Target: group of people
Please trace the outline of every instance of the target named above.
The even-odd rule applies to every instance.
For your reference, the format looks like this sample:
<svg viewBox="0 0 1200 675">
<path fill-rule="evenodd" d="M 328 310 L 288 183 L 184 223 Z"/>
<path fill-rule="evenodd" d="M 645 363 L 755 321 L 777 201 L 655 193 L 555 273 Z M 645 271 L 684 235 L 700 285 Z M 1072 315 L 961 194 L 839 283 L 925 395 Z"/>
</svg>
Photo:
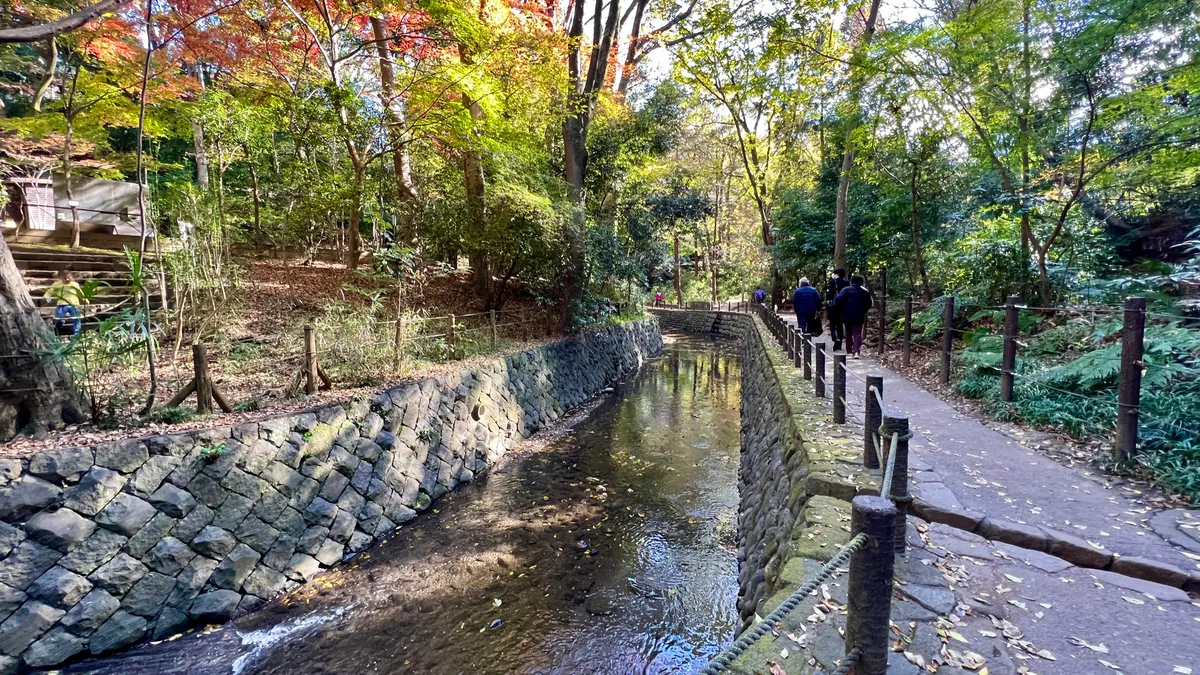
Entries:
<svg viewBox="0 0 1200 675">
<path fill-rule="evenodd" d="M 861 353 L 864 323 L 874 300 L 864 285 L 866 280 L 860 275 L 853 275 L 847 281 L 845 269 L 834 269 L 823 297 L 807 278 L 801 278 L 791 300 L 800 331 L 816 336 L 821 334 L 822 328 L 819 313 L 824 309 L 835 352 L 841 350 L 844 344 L 848 355 L 858 357 Z M 760 286 L 754 293 L 754 301 L 762 305 L 767 295 Z"/>
</svg>

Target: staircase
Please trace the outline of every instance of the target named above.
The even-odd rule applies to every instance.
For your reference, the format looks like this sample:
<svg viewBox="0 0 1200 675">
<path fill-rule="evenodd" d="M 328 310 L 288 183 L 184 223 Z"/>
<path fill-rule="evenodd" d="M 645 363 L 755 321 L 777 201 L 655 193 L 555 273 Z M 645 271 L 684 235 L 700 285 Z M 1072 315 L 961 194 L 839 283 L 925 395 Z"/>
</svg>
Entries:
<svg viewBox="0 0 1200 675">
<path fill-rule="evenodd" d="M 21 272 L 33 300 L 43 317 L 54 318 L 55 302 L 44 298 L 44 294 L 56 280 L 61 269 L 69 269 L 81 286 L 92 279 L 103 283 L 89 305 L 81 308 L 84 329 L 91 327 L 125 307 L 137 302 L 129 281 L 129 268 L 124 254 L 95 252 L 76 252 L 65 248 L 8 244 L 17 267 Z M 156 291 L 151 294 L 151 309 L 162 307 L 162 295 L 157 293 L 158 279 L 152 278 L 149 285 Z"/>
</svg>

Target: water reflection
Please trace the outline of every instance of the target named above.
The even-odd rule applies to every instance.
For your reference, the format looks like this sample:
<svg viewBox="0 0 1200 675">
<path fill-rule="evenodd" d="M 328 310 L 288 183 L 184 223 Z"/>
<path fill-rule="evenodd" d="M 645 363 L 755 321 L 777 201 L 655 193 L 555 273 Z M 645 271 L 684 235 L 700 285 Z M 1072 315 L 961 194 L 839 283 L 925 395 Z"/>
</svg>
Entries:
<svg viewBox="0 0 1200 675">
<path fill-rule="evenodd" d="M 137 648 L 123 655 L 76 664 L 65 671 L 133 675 L 232 673 L 236 661 L 240 673 L 652 673 L 697 672 L 732 636 L 736 622 L 736 562 L 734 556 L 740 367 L 731 344 L 688 339 L 668 341 L 667 349 L 568 434 L 512 458 L 492 474 L 441 501 L 398 536 L 336 572 L 217 632 Z"/>
</svg>

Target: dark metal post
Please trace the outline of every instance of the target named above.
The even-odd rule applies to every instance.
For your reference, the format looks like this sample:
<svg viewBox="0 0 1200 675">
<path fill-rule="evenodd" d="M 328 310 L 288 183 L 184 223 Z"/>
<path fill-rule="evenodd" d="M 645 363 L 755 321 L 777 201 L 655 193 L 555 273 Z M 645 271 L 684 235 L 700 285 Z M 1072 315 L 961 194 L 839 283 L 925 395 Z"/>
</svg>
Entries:
<svg viewBox="0 0 1200 675">
<path fill-rule="evenodd" d="M 310 326 L 304 326 L 304 366 L 305 376 L 304 390 L 305 394 L 311 395 L 316 393 L 318 386 L 318 381 L 317 364 L 315 358 L 316 348 L 314 329 Z"/>
<path fill-rule="evenodd" d="M 951 355 L 953 335 L 954 311 L 954 296 L 947 296 L 945 299 L 943 324 L 942 374 L 941 372 L 941 380 L 942 384 L 949 384 L 950 380 L 951 364 Z"/>
<path fill-rule="evenodd" d="M 883 393 L 883 375 L 868 375 L 866 379 L 867 384 L 865 392 L 863 466 L 869 469 L 877 469 L 881 468 L 875 448 L 875 443 L 883 418 L 883 411 L 879 403 Z M 876 390 L 880 394 L 878 399 L 875 395 Z M 880 449 L 880 454 L 884 453 Z"/>
<path fill-rule="evenodd" d="M 881 355 L 885 352 L 885 343 L 887 324 L 887 271 L 885 267 L 880 273 L 879 314 L 879 325 L 878 350 Z"/>
<path fill-rule="evenodd" d="M 815 361 L 814 392 L 815 396 L 821 398 L 825 397 L 825 364 L 826 360 L 824 343 L 817 343 L 815 351 Z"/>
<path fill-rule="evenodd" d="M 882 442 L 885 452 L 890 454 L 892 435 L 897 433 L 896 456 L 889 496 L 895 506 L 897 513 L 894 526 L 894 539 L 895 551 L 902 555 L 906 549 L 906 517 L 913 499 L 908 489 L 909 439 L 910 434 L 909 421 L 907 417 L 884 415 L 882 424 L 884 429 Z"/>
<path fill-rule="evenodd" d="M 845 409 L 846 377 L 845 369 L 846 355 L 844 352 L 835 352 L 833 356 L 833 399 L 833 421 L 838 424 L 844 424 L 846 417 Z"/>
<path fill-rule="evenodd" d="M 1122 463 L 1130 460 L 1137 452 L 1141 378 L 1143 363 L 1146 299 L 1142 297 L 1126 298 L 1124 311 L 1116 429 L 1116 460 Z"/>
<path fill-rule="evenodd" d="M 853 672 L 857 675 L 886 675 L 888 658 L 890 651 L 890 615 L 894 568 L 894 522 L 896 510 L 890 501 L 881 497 L 862 495 L 852 500 L 851 534 L 865 533 L 868 539 L 863 548 L 852 555 L 849 566 L 847 614 L 845 636 L 845 652 L 848 656 L 855 647 L 861 651 Z"/>
<path fill-rule="evenodd" d="M 812 369 L 812 336 L 808 333 L 801 334 L 803 367 L 803 377 L 807 380 L 811 380 L 813 376 Z"/>
<path fill-rule="evenodd" d="M 903 359 L 902 363 L 905 368 L 910 367 L 911 363 L 912 322 L 913 299 L 911 295 L 906 298 L 905 305 L 904 333 L 903 344 Z"/>
<path fill-rule="evenodd" d="M 1019 327 L 1019 311 L 1018 304 L 1020 300 L 1018 296 L 1009 296 L 1006 302 L 1003 349 L 1002 356 L 1000 397 L 1003 402 L 1012 402 L 1014 391 L 1014 380 L 1017 349 L 1017 338 Z"/>
</svg>

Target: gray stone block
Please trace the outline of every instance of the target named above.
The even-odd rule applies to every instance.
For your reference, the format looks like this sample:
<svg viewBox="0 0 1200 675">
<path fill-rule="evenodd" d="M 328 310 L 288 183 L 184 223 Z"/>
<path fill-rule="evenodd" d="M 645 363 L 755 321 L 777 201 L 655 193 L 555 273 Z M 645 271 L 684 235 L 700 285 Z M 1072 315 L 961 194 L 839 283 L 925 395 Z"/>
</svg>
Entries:
<svg viewBox="0 0 1200 675">
<path fill-rule="evenodd" d="M 285 535 L 277 539 L 270 549 L 262 558 L 262 563 L 274 569 L 281 571 L 286 569 L 292 555 L 296 549 L 296 539 L 290 536 Z"/>
<path fill-rule="evenodd" d="M 333 470 L 333 465 L 330 461 L 316 457 L 308 457 L 302 461 L 300 468 L 300 473 L 304 476 L 317 481 L 324 481 Z"/>
<path fill-rule="evenodd" d="M 42 511 L 28 520 L 25 525 L 26 534 L 35 541 L 63 552 L 67 552 L 88 538 L 96 528 L 95 523 L 66 508 L 61 508 L 55 511 Z"/>
<path fill-rule="evenodd" d="M 120 605 L 120 609 L 129 613 L 149 618 L 156 616 L 177 583 L 173 577 L 154 572 L 150 572 L 135 584 L 122 600 Z"/>
<path fill-rule="evenodd" d="M 136 471 L 129 483 L 129 491 L 141 497 L 149 497 L 158 489 L 166 478 L 179 464 L 181 458 L 171 455 L 156 455 L 149 458 L 143 466 Z"/>
<path fill-rule="evenodd" d="M 252 510 L 254 505 L 253 501 L 241 495 L 231 494 L 221 506 L 211 524 L 224 529 L 235 530 Z"/>
<path fill-rule="evenodd" d="M 260 439 L 255 441 L 243 455 L 236 465 L 247 473 L 257 476 L 274 460 L 279 451 L 278 446 L 264 439 Z"/>
<path fill-rule="evenodd" d="M 6 523 L 0 522 L 0 558 L 5 557 L 25 539 L 26 535 L 24 531 Z"/>
<path fill-rule="evenodd" d="M 62 553 L 58 551 L 29 540 L 24 540 L 0 565 L 0 584 L 5 584 L 19 590 L 23 590 L 37 578 L 51 567 L 62 557 Z"/>
<path fill-rule="evenodd" d="M 63 609 L 70 608 L 87 594 L 92 588 L 93 584 L 83 577 L 59 566 L 55 566 L 38 578 L 27 590 L 29 597 Z"/>
<path fill-rule="evenodd" d="M 146 634 L 148 627 L 148 623 L 144 618 L 121 611 L 116 611 L 89 639 L 89 649 L 93 655 L 97 655 L 120 649 L 141 640 Z"/>
<path fill-rule="evenodd" d="M 329 533 L 329 528 L 318 526 L 314 526 L 307 529 L 299 539 L 297 547 L 300 551 L 311 555 L 316 553 L 327 538 Z"/>
<path fill-rule="evenodd" d="M 173 537 L 165 537 L 156 544 L 144 557 L 143 562 L 152 569 L 172 577 L 177 574 L 196 556 L 195 552 L 183 542 Z"/>
<path fill-rule="evenodd" d="M 110 561 L 91 574 L 88 578 L 96 587 L 118 597 L 123 596 L 138 581 L 147 574 L 148 570 L 141 562 L 124 553 L 120 553 Z"/>
<path fill-rule="evenodd" d="M 202 554 L 218 559 L 223 558 L 239 543 L 233 534 L 226 530 L 208 525 L 191 541 L 192 548 Z"/>
<path fill-rule="evenodd" d="M 236 465 L 248 448 L 240 441 L 231 439 L 223 443 L 224 450 L 220 455 L 211 461 L 202 469 L 203 473 L 217 480 L 222 479 L 226 473 Z"/>
<path fill-rule="evenodd" d="M 262 421 L 259 425 L 259 437 L 265 440 L 276 447 L 280 446 L 287 440 L 290 435 L 292 427 L 292 422 L 290 417 L 276 418 Z"/>
<path fill-rule="evenodd" d="M 79 484 L 66 490 L 63 495 L 63 505 L 82 514 L 93 517 L 111 501 L 121 490 L 127 479 L 117 472 L 98 466 L 93 468 L 80 480 Z"/>
<path fill-rule="evenodd" d="M 289 498 L 294 495 L 304 476 L 287 465 L 278 461 L 270 464 L 259 476 L 276 487 L 280 493 Z"/>
<path fill-rule="evenodd" d="M 137 497 L 127 494 L 120 494 L 115 496 L 101 512 L 96 516 L 95 520 L 100 526 L 118 533 L 127 537 L 133 537 L 156 513 L 156 509 L 149 503 Z"/>
<path fill-rule="evenodd" d="M 374 472 L 374 467 L 370 462 L 363 460 L 360 463 L 351 480 L 351 486 L 360 493 L 366 492 Z"/>
<path fill-rule="evenodd" d="M 296 553 L 292 557 L 284 573 L 289 579 L 302 582 L 307 582 L 319 573 L 320 569 L 320 563 L 314 558 L 308 555 L 301 553 Z"/>
<path fill-rule="evenodd" d="M 97 529 L 91 536 L 59 561 L 59 565 L 67 569 L 82 575 L 89 574 L 116 555 L 128 540 L 125 536 L 103 529 Z"/>
<path fill-rule="evenodd" d="M 381 432 L 384 426 L 384 420 L 378 413 L 372 412 L 365 416 L 360 426 L 360 435 L 367 439 L 373 439 Z M 358 453 L 356 448 L 356 455 Z"/>
<path fill-rule="evenodd" d="M 300 513 L 295 510 L 290 508 L 286 508 L 273 523 L 273 526 L 283 534 L 296 538 L 302 534 L 307 525 Z"/>
<path fill-rule="evenodd" d="M 9 616 L 24 603 L 27 598 L 27 594 L 6 584 L 0 584 L 0 623 Z"/>
<path fill-rule="evenodd" d="M 270 600 L 282 591 L 287 581 L 286 577 L 281 573 L 263 565 L 259 565 L 246 580 L 243 585 L 243 591 L 266 600 Z"/>
<path fill-rule="evenodd" d="M 1188 572 L 1166 563 L 1134 556 L 1122 556 L 1113 560 L 1111 568 L 1112 572 L 1182 589 L 1190 580 Z"/>
<path fill-rule="evenodd" d="M 236 538 L 261 554 L 269 550 L 279 533 L 276 529 L 271 527 L 252 515 L 245 518 L 235 533 Z"/>
<path fill-rule="evenodd" d="M 182 458 L 189 453 L 193 447 L 194 443 L 190 435 L 184 434 L 178 434 L 170 436 L 157 436 L 150 438 L 147 442 L 148 449 L 151 455 L 167 455 Z"/>
<path fill-rule="evenodd" d="M 15 522 L 23 520 L 53 503 L 60 493 L 60 488 L 44 480 L 26 474 L 0 491 L 0 520 L 7 522 Z"/>
<path fill-rule="evenodd" d="M 336 504 L 341 512 L 345 512 L 356 518 L 365 506 L 366 502 L 365 498 L 352 490 L 344 492 Z"/>
<path fill-rule="evenodd" d="M 292 430 L 301 433 L 309 431 L 315 428 L 318 421 L 316 415 L 310 412 L 305 412 L 294 415 L 290 417 L 291 425 Z"/>
<path fill-rule="evenodd" d="M 344 551 L 344 546 L 332 539 L 327 539 L 323 543 L 320 548 L 314 556 L 319 562 L 327 566 L 331 566 L 341 561 Z"/>
<path fill-rule="evenodd" d="M 23 657 L 26 664 L 32 667 L 42 668 L 57 665 L 67 660 L 86 649 L 87 643 L 86 639 L 74 635 L 60 627 L 52 630 L 30 647 Z"/>
<path fill-rule="evenodd" d="M 93 589 L 68 611 L 60 621 L 60 625 L 76 635 L 87 637 L 108 619 L 120 607 L 120 602 L 106 591 L 99 589 Z"/>
<path fill-rule="evenodd" d="M 241 595 L 235 591 L 227 590 L 216 590 L 199 596 L 193 601 L 188 613 L 196 621 L 212 623 L 219 623 L 227 620 L 233 616 L 241 599 Z"/>
<path fill-rule="evenodd" d="M 373 540 L 371 536 L 361 531 L 355 531 L 351 536 L 347 545 L 347 549 L 353 553 L 358 553 L 370 546 Z"/>
<path fill-rule="evenodd" d="M 217 566 L 209 580 L 212 585 L 221 588 L 233 590 L 238 590 L 260 560 L 260 554 L 244 544 L 238 544 Z"/>
<path fill-rule="evenodd" d="M 354 454 L 359 457 L 362 461 L 369 462 L 375 462 L 382 452 L 382 448 L 374 442 L 368 439 L 375 436 L 374 435 L 362 439 L 356 444 Z"/>
<path fill-rule="evenodd" d="M 29 474 L 60 484 L 64 482 L 74 482 L 90 469 L 95 462 L 94 454 L 90 448 L 78 447 L 56 449 L 39 453 L 30 458 L 29 467 Z"/>
<path fill-rule="evenodd" d="M 126 474 L 132 473 L 142 466 L 149 458 L 149 453 L 146 445 L 139 440 L 125 440 L 96 446 L 96 464 Z"/>
<path fill-rule="evenodd" d="M 317 495 L 320 485 L 316 480 L 305 478 L 297 488 L 294 494 L 289 501 L 289 506 L 299 511 L 307 507 Z"/>
<path fill-rule="evenodd" d="M 336 502 L 340 497 L 345 489 L 350 483 L 350 479 L 341 473 L 334 472 L 329 475 L 322 486 L 318 496 L 329 502 Z"/>
<path fill-rule="evenodd" d="M 164 513 L 159 512 L 144 526 L 134 535 L 126 545 L 126 551 L 132 555 L 139 558 L 143 556 L 163 538 L 169 534 L 178 521 Z"/>
<path fill-rule="evenodd" d="M 205 586 L 219 562 L 203 556 L 198 556 L 177 577 L 175 587 L 167 599 L 167 605 L 184 611 Z"/>
<path fill-rule="evenodd" d="M 151 640 L 160 640 L 182 632 L 187 626 L 189 619 L 186 613 L 174 607 L 167 606 L 163 608 L 155 622 L 154 629 L 151 635 Z"/>
<path fill-rule="evenodd" d="M 270 523 L 277 519 L 287 506 L 289 499 L 273 488 L 268 488 L 255 504 L 252 511 L 252 514 L 265 522 Z"/>
<path fill-rule="evenodd" d="M 190 513 L 197 503 L 196 499 L 189 493 L 171 484 L 162 484 L 147 500 L 160 511 L 173 518 L 182 518 Z"/>
<path fill-rule="evenodd" d="M 329 460 L 335 470 L 342 473 L 348 477 L 353 475 L 358 467 L 360 460 L 344 448 L 336 445 L 331 450 Z"/>
<path fill-rule="evenodd" d="M 29 600 L 0 625 L 0 653 L 10 656 L 18 656 L 49 629 L 66 612 L 35 600 Z"/>
<path fill-rule="evenodd" d="M 347 513 L 339 511 L 329 529 L 329 537 L 338 543 L 345 544 L 353 533 L 357 522 L 353 516 Z"/>
<path fill-rule="evenodd" d="M 331 524 L 337 512 L 337 507 L 333 504 L 321 498 L 315 498 L 302 513 L 305 520 L 311 524 L 322 526 L 327 526 Z"/>
<path fill-rule="evenodd" d="M 257 500 L 268 487 L 266 481 L 235 467 L 226 474 L 221 483 L 222 487 L 253 500 Z"/>
<path fill-rule="evenodd" d="M 177 523 L 172 531 L 172 535 L 182 541 L 189 542 L 205 527 L 215 519 L 216 512 L 203 504 L 198 504 L 188 515 Z"/>
</svg>

